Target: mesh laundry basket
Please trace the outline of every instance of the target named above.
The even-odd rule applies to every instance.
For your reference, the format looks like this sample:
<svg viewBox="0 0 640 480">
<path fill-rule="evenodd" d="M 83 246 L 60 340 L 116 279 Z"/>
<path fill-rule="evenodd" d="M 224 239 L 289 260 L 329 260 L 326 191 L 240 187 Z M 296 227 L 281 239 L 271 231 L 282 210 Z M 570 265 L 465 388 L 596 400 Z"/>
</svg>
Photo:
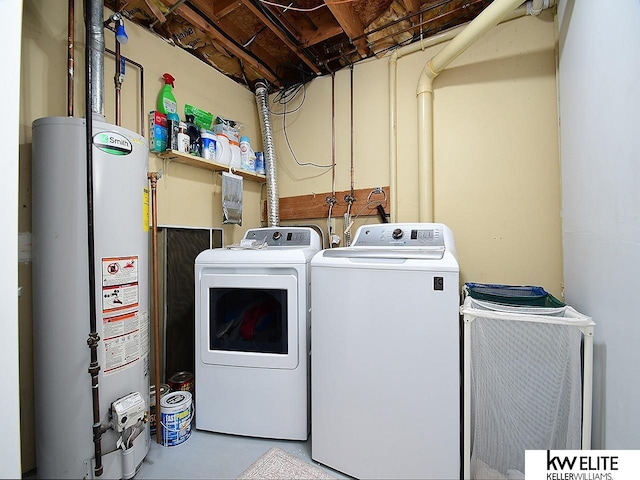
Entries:
<svg viewBox="0 0 640 480">
<path fill-rule="evenodd" d="M 498 480 L 524 478 L 524 464 L 525 450 L 589 448 L 590 428 L 593 321 L 567 305 L 556 307 L 538 307 L 526 305 L 512 305 L 478 300 L 467 294 L 461 309 L 464 323 L 465 441 L 465 478 Z"/>
<path fill-rule="evenodd" d="M 477 300 L 484 300 L 496 303 L 523 306 L 548 307 L 562 307 L 566 305 L 546 291 L 543 287 L 537 286 L 519 286 L 496 284 L 484 284 L 467 282 L 465 285 L 465 294 Z"/>
</svg>

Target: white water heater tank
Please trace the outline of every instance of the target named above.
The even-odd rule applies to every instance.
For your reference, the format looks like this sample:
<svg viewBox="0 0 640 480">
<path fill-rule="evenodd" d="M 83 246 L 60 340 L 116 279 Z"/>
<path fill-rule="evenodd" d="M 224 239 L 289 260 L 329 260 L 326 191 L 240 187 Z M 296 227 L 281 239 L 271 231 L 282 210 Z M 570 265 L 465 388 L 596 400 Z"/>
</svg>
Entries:
<svg viewBox="0 0 640 480">
<path fill-rule="evenodd" d="M 135 391 L 139 393 L 148 412 L 149 406 L 149 309 L 148 143 L 143 137 L 120 127 L 93 120 L 93 200 L 95 291 L 89 292 L 86 139 L 86 119 L 69 117 L 46 117 L 33 122 L 32 178 L 33 288 L 33 325 L 35 368 L 36 459 L 38 478 L 93 478 L 95 465 L 91 376 L 88 372 L 90 353 L 87 343 L 90 330 L 89 295 L 95 296 L 97 332 L 100 338 L 98 347 L 100 414 L 101 423 L 107 425 L 112 419 L 111 404 Z M 150 442 L 149 425 L 145 420 L 106 431 L 102 437 L 101 447 L 104 472 L 101 478 L 131 478 L 148 452 Z M 121 436 L 129 440 L 122 446 L 116 445 Z"/>
</svg>

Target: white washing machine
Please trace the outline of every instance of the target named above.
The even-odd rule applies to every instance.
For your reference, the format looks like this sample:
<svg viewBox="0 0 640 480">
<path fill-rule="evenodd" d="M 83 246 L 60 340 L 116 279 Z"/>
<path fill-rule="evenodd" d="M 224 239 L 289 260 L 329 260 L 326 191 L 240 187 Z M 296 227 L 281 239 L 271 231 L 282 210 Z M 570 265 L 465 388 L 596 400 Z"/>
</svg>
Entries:
<svg viewBox="0 0 640 480">
<path fill-rule="evenodd" d="M 460 442 L 461 438 L 459 334 L 459 270 L 452 231 L 443 224 L 387 224 L 361 226 L 356 233 L 352 246 L 320 251 L 311 261 L 312 298 L 311 357 L 312 424 L 311 441 L 313 459 L 356 478 L 451 479 L 460 478 Z"/>
<path fill-rule="evenodd" d="M 239 245 L 231 248 L 207 250 L 199 254 L 195 261 L 196 303 L 195 404 L 197 429 L 249 436 L 297 440 L 307 440 L 309 432 L 309 339 L 310 259 L 321 249 L 320 237 L 313 229 L 304 227 L 278 227 L 248 230 Z"/>
</svg>

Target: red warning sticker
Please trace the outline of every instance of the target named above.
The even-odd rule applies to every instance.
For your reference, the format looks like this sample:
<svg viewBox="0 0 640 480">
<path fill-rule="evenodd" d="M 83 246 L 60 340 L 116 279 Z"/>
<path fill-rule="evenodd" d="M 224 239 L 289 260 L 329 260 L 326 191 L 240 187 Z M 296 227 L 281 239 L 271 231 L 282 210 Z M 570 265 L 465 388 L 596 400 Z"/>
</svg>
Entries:
<svg viewBox="0 0 640 480">
<path fill-rule="evenodd" d="M 138 256 L 102 258 L 102 320 L 105 355 L 105 374 L 116 372 L 128 367 L 137 362 L 141 356 L 138 268 Z"/>
</svg>

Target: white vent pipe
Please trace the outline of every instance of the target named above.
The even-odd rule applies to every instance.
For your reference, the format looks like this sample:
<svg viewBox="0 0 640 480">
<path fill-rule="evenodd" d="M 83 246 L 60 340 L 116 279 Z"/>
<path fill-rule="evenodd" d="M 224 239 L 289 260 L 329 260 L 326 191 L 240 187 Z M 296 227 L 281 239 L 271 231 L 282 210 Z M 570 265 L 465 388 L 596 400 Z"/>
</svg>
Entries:
<svg viewBox="0 0 640 480">
<path fill-rule="evenodd" d="M 397 142 L 397 62 L 399 58 L 435 45 L 451 40 L 448 45 L 425 65 L 420 77 L 417 90 L 418 102 L 418 149 L 419 213 L 420 221 L 433 222 L 433 96 L 432 83 L 434 78 L 481 36 L 500 22 L 528 15 L 537 15 L 544 9 L 554 6 L 556 0 L 535 0 L 524 3 L 520 0 L 496 0 L 470 23 L 446 31 L 439 34 L 395 50 L 390 56 L 389 65 L 390 105 L 390 205 L 392 222 L 398 222 L 398 196 L 397 173 L 398 169 Z"/>
<path fill-rule="evenodd" d="M 433 81 L 435 77 L 485 33 L 498 24 L 522 2 L 521 0 L 495 0 L 463 30 L 446 45 L 440 52 L 427 62 L 421 73 L 418 83 L 417 91 L 418 109 L 418 163 L 419 203 L 419 222 L 434 222 L 434 217 L 433 172 Z"/>
</svg>

